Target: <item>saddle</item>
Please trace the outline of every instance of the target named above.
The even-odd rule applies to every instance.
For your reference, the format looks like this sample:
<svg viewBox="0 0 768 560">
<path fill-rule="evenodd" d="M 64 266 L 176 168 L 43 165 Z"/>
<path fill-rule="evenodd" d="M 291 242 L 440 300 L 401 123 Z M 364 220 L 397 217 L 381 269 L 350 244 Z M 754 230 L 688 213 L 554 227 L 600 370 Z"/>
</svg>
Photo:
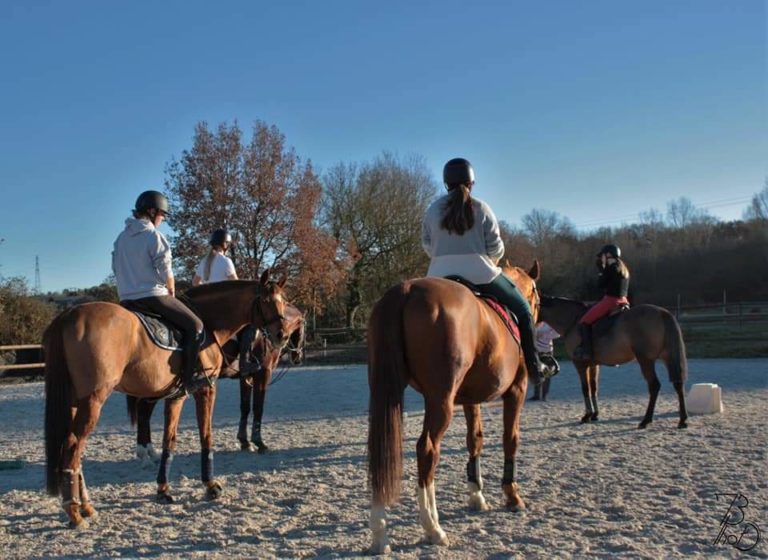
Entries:
<svg viewBox="0 0 768 560">
<path fill-rule="evenodd" d="M 593 336 L 598 337 L 605 334 L 611 330 L 617 318 L 623 313 L 630 309 L 630 304 L 622 304 L 612 309 L 606 316 L 604 316 L 592 325 Z"/>
<path fill-rule="evenodd" d="M 183 336 L 182 332 L 159 315 L 141 312 L 128 308 L 127 309 L 135 314 L 145 329 L 151 341 L 160 348 L 170 351 L 181 351 Z M 204 330 L 200 336 L 200 351 L 211 345 L 214 339 Z"/>
<path fill-rule="evenodd" d="M 501 304 L 495 297 L 482 292 L 477 285 L 458 275 L 452 275 L 445 278 L 456 282 L 466 287 L 477 297 L 481 299 L 494 311 L 498 314 L 509 331 L 515 341 L 520 344 L 520 338 L 519 321 L 515 314 L 506 307 Z"/>
</svg>

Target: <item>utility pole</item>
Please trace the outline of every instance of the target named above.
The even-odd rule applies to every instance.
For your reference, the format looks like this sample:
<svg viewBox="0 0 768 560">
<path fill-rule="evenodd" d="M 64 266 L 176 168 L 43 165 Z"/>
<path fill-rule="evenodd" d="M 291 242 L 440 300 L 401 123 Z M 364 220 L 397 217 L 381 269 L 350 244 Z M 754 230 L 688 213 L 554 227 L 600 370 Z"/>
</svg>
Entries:
<svg viewBox="0 0 768 560">
<path fill-rule="evenodd" d="M 41 283 L 39 263 L 39 256 L 35 256 L 35 272 L 34 293 L 38 296 L 41 292 Z"/>
</svg>

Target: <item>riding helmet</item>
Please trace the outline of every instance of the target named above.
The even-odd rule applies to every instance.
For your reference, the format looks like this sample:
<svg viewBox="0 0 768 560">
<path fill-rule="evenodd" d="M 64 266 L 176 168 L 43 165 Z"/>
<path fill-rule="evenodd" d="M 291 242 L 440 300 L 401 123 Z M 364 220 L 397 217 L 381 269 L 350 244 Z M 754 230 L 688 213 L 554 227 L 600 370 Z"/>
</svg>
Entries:
<svg viewBox="0 0 768 560">
<path fill-rule="evenodd" d="M 210 240 L 210 246 L 222 246 L 226 243 L 232 243 L 232 237 L 226 229 L 216 229 L 212 234 Z"/>
<path fill-rule="evenodd" d="M 621 249 L 616 245 L 612 244 L 608 244 L 603 247 L 597 255 L 598 256 L 605 254 L 609 255 L 614 258 L 621 258 Z"/>
<path fill-rule="evenodd" d="M 150 190 L 141 193 L 137 199 L 135 205 L 135 211 L 142 212 L 152 209 L 160 210 L 168 214 L 169 212 L 169 206 L 167 198 L 161 192 Z"/>
<path fill-rule="evenodd" d="M 474 171 L 470 162 L 463 158 L 455 158 L 448 161 L 445 165 L 443 171 L 443 182 L 450 187 L 458 185 L 462 185 L 471 186 L 475 179 Z"/>
</svg>

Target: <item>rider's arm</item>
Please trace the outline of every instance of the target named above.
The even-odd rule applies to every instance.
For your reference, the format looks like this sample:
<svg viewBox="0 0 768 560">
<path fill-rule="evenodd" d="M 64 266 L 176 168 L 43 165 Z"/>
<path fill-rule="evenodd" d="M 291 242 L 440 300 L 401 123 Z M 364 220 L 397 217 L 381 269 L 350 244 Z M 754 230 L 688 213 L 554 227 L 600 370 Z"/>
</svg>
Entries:
<svg viewBox="0 0 768 560">
<path fill-rule="evenodd" d="M 192 286 L 194 287 L 200 285 L 202 282 L 202 278 L 196 273 L 193 278 L 192 282 Z"/>
<path fill-rule="evenodd" d="M 500 235 L 500 229 L 495 215 L 491 209 L 487 204 L 482 203 L 483 217 L 483 232 L 487 256 L 496 264 L 504 254 L 505 249 L 503 241 Z"/>
<path fill-rule="evenodd" d="M 238 278 L 234 265 L 231 259 L 227 257 L 226 259 L 227 267 L 226 274 L 226 278 L 230 280 L 237 280 Z"/>
<path fill-rule="evenodd" d="M 174 296 L 175 296 L 175 280 L 174 276 L 171 274 L 167 276 L 166 281 L 166 286 L 169 292 L 169 295 Z"/>
</svg>

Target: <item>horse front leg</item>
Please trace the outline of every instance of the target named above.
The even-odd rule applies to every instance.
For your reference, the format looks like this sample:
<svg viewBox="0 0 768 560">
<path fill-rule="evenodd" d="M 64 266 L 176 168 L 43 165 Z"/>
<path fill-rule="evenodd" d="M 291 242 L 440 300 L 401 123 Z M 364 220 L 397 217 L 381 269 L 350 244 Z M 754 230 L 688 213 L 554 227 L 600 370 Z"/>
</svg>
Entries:
<svg viewBox="0 0 768 560">
<path fill-rule="evenodd" d="M 590 371 L 589 364 L 585 362 L 578 362 L 574 361 L 580 380 L 581 389 L 585 407 L 585 412 L 581 419 L 581 423 L 586 423 L 590 422 L 595 411 L 593 408 L 593 401 L 590 390 L 590 383 L 589 378 Z"/>
<path fill-rule="evenodd" d="M 222 485 L 214 478 L 213 469 L 213 448 L 212 419 L 216 394 L 216 385 L 205 387 L 194 394 L 201 448 L 201 479 L 206 488 L 205 498 L 210 500 L 219 498 L 223 490 Z"/>
<path fill-rule="evenodd" d="M 449 542 L 446 534 L 439 524 L 439 516 L 436 504 L 435 483 L 435 472 L 439 461 L 441 441 L 450 423 L 453 413 L 453 404 L 454 394 L 439 397 L 425 398 L 425 414 L 422 434 L 417 443 L 418 486 L 417 491 L 420 521 L 425 533 L 426 539 L 429 543 L 448 546 Z"/>
<path fill-rule="evenodd" d="M 156 401 L 150 401 L 143 399 L 138 399 L 136 406 L 137 414 L 137 441 L 136 454 L 138 458 L 144 462 L 149 461 L 156 461 L 160 459 L 160 455 L 154 449 L 151 439 L 151 429 L 150 422 L 153 411 L 156 405 Z"/>
<path fill-rule="evenodd" d="M 649 402 L 644 416 L 637 429 L 645 429 L 652 421 L 657 399 L 661 386 L 656 374 L 654 360 L 638 357 L 638 362 L 640 365 L 642 373 L 647 382 L 649 393 Z"/>
<path fill-rule="evenodd" d="M 469 456 L 467 467 L 467 476 L 468 482 L 469 500 L 468 504 L 471 509 L 478 511 L 484 511 L 490 509 L 482 493 L 483 486 L 483 482 L 481 474 L 480 457 L 483 446 L 483 433 L 482 426 L 481 409 L 480 405 L 464 405 L 463 407 L 467 425 L 467 434 L 466 439 Z"/>
<path fill-rule="evenodd" d="M 504 465 L 502 483 L 502 488 L 506 498 L 506 507 L 512 511 L 517 511 L 525 509 L 526 505 L 519 492 L 519 486 L 515 479 L 515 458 L 519 444 L 520 419 L 527 386 L 524 375 L 522 385 L 513 384 L 503 396 L 503 416 L 504 426 L 503 435 Z M 518 373 L 518 378 L 522 377 Z"/>
<path fill-rule="evenodd" d="M 251 407 L 250 403 L 252 390 L 252 378 L 248 379 L 242 378 L 239 379 L 240 391 L 240 419 L 237 437 L 241 450 L 250 451 L 255 451 L 255 446 L 248 441 L 248 418 L 250 413 Z"/>
<path fill-rule="evenodd" d="M 170 493 L 169 477 L 172 460 L 176 445 L 176 439 L 181 412 L 186 396 L 181 398 L 165 401 L 164 414 L 163 448 L 160 460 L 157 478 L 157 487 L 156 500 L 161 503 L 173 503 L 174 499 Z"/>
<path fill-rule="evenodd" d="M 261 431 L 266 391 L 272 376 L 272 368 L 269 364 L 265 364 L 259 375 L 254 377 L 253 398 L 253 421 L 251 439 L 252 443 L 256 445 L 259 454 L 263 454 L 268 452 L 269 448 L 263 441 Z"/>
<path fill-rule="evenodd" d="M 599 414 L 598 403 L 599 381 L 599 371 L 600 373 L 599 365 L 594 364 L 590 366 L 589 383 L 589 388 L 592 412 L 590 419 L 592 421 L 597 421 Z"/>
</svg>

